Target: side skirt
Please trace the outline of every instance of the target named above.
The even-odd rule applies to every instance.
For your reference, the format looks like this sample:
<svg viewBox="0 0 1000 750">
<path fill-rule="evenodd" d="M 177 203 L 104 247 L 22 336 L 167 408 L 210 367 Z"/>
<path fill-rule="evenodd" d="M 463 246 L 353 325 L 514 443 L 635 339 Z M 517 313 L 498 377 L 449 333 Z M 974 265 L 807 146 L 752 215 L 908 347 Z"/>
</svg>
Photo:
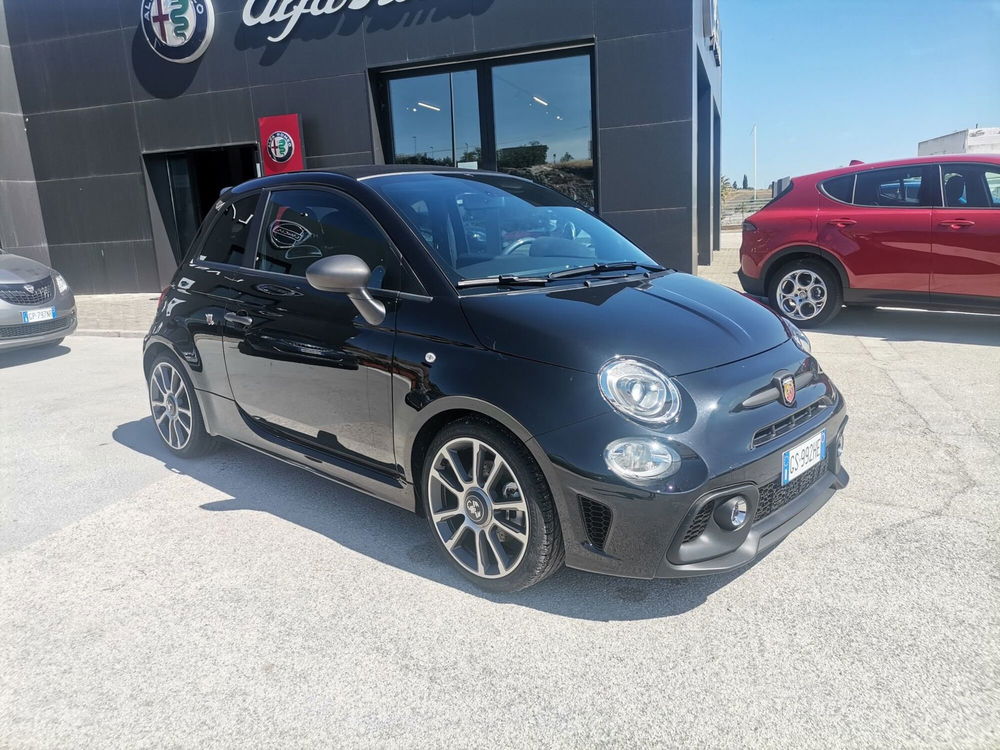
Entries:
<svg viewBox="0 0 1000 750">
<path fill-rule="evenodd" d="M 844 303 L 848 305 L 891 306 L 936 310 L 967 312 L 1000 313 L 1000 297 L 989 297 L 895 291 L 887 290 L 849 288 L 844 290 Z"/>
<path fill-rule="evenodd" d="M 198 398 L 209 433 L 229 440 L 338 483 L 347 487 L 413 512 L 417 509 L 414 488 L 400 477 L 329 454 L 264 430 L 246 419 L 234 401 L 205 391 L 197 391 Z"/>
</svg>

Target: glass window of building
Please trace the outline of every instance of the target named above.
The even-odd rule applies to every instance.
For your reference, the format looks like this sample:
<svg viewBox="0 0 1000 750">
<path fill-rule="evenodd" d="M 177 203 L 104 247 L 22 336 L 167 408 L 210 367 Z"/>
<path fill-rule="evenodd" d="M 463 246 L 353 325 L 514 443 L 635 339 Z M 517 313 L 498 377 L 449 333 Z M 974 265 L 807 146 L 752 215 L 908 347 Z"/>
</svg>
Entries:
<svg viewBox="0 0 1000 750">
<path fill-rule="evenodd" d="M 525 177 L 554 188 L 588 207 L 594 207 L 594 172 L 590 56 L 570 57 L 497 66 L 493 70 L 493 88 L 498 170 Z"/>
<path fill-rule="evenodd" d="M 513 61 L 507 58 L 479 63 L 468 69 L 388 78 L 387 97 L 390 161 L 399 164 L 419 164 L 497 170 L 528 178 L 552 187 L 589 208 L 595 208 L 594 173 L 593 99 L 590 54 L 576 54 L 569 56 Z"/>
<path fill-rule="evenodd" d="M 478 168 L 482 150 L 477 75 L 475 69 L 456 72 L 396 79 L 389 82 L 390 109 L 392 116 L 394 163 Z"/>
</svg>

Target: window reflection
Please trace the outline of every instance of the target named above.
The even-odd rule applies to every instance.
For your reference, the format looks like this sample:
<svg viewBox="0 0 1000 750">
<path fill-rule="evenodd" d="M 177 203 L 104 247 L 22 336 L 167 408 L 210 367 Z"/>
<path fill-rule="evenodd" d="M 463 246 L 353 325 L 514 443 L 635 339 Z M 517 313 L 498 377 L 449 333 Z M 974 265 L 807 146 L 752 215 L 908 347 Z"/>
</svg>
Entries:
<svg viewBox="0 0 1000 750">
<path fill-rule="evenodd" d="M 477 77 L 475 70 L 391 80 L 389 85 L 390 103 L 393 132 L 394 163 L 478 168 L 482 153 L 480 131 Z"/>
<path fill-rule="evenodd" d="M 589 54 L 524 62 L 483 62 L 468 70 L 393 78 L 388 81 L 393 163 L 496 169 L 550 186 L 589 208 L 595 208 L 592 109 L 591 63 Z M 479 85 L 493 88 L 493 112 L 481 112 Z M 485 126 L 488 141 L 496 142 L 484 152 L 482 132 Z"/>
<path fill-rule="evenodd" d="M 494 113 L 496 126 L 497 164 L 499 170 L 531 179 L 554 188 L 588 207 L 594 208 L 594 175 L 590 59 L 586 56 L 564 58 L 498 66 L 493 69 Z"/>
</svg>

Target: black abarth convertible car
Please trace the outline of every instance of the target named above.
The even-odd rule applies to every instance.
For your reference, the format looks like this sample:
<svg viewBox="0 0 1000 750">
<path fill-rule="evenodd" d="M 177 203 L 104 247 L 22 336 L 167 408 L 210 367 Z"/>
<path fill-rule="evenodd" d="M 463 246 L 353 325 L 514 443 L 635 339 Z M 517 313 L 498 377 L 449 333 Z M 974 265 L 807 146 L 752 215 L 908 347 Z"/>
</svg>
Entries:
<svg viewBox="0 0 1000 750">
<path fill-rule="evenodd" d="M 434 168 L 369 167 L 355 170 L 298 173 L 258 179 L 222 193 L 167 290 L 144 344 L 144 365 L 154 425 L 170 451 L 185 458 L 206 453 L 221 436 L 423 515 L 441 552 L 467 577 L 489 591 L 515 591 L 541 581 L 562 566 L 640 579 L 723 572 L 748 563 L 812 515 L 849 479 L 842 465 L 845 402 L 813 356 L 802 332 L 759 304 L 723 286 L 663 268 L 594 214 L 550 189 L 510 175 Z"/>
</svg>

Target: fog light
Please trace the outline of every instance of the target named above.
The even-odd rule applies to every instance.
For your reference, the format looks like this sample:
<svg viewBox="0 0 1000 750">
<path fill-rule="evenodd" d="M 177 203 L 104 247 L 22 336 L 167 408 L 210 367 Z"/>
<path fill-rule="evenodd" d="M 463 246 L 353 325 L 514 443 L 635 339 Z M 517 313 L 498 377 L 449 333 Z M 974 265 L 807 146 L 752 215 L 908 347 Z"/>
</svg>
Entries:
<svg viewBox="0 0 1000 750">
<path fill-rule="evenodd" d="M 631 482 L 642 482 L 661 479 L 673 474 L 679 469 L 681 460 L 676 451 L 664 443 L 655 439 L 634 438 L 614 441 L 605 449 L 605 460 L 609 469 L 619 476 Z"/>
<path fill-rule="evenodd" d="M 734 531 L 743 527 L 747 521 L 748 515 L 748 506 L 746 498 L 740 495 L 736 495 L 719 504 L 715 512 L 715 519 L 718 525 L 725 530 Z"/>
</svg>

